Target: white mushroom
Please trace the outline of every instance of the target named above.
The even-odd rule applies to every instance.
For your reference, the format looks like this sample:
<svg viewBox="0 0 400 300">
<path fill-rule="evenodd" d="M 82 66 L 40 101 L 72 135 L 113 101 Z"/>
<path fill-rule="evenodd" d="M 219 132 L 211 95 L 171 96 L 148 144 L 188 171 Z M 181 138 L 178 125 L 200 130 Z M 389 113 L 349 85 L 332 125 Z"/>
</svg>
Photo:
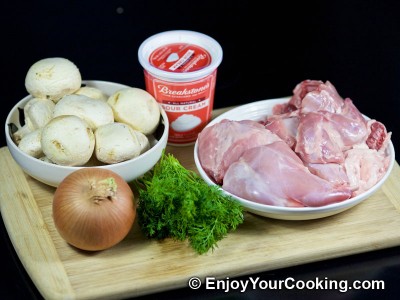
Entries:
<svg viewBox="0 0 400 300">
<path fill-rule="evenodd" d="M 38 158 L 40 160 L 44 162 L 51 163 L 49 164 L 54 164 L 49 158 L 45 156 L 42 156 Z"/>
<path fill-rule="evenodd" d="M 43 152 L 48 159 L 58 165 L 71 166 L 80 166 L 88 162 L 92 155 L 94 150 L 95 142 L 94 133 L 87 123 L 79 117 L 71 115 L 54 117 L 42 130 L 41 144 Z"/>
<path fill-rule="evenodd" d="M 77 116 L 86 121 L 93 130 L 102 125 L 107 124 L 114 122 L 114 117 L 112 109 L 106 102 L 93 99 L 83 95 L 70 94 L 63 97 L 55 106 L 53 114 L 53 117 L 64 115 L 73 115 Z"/>
<path fill-rule="evenodd" d="M 52 100 L 33 98 L 28 101 L 24 107 L 24 118 L 25 124 L 19 130 L 14 133 L 13 137 L 17 145 L 23 137 L 29 133 L 37 129 L 42 127 L 48 123 L 53 116 L 53 112 L 55 105 Z"/>
<path fill-rule="evenodd" d="M 34 97 L 38 98 L 49 99 L 56 102 L 65 95 L 73 93 L 81 87 L 82 80 L 80 72 L 76 65 L 74 63 L 67 59 L 59 57 L 53 57 L 51 58 L 46 58 L 38 61 L 31 66 L 28 71 L 25 80 L 25 86 L 27 91 Z"/>
<path fill-rule="evenodd" d="M 93 99 L 101 100 L 106 102 L 108 99 L 108 97 L 104 92 L 97 88 L 88 86 L 84 86 L 80 88 L 73 94 L 84 95 Z"/>
<path fill-rule="evenodd" d="M 113 109 L 115 121 L 125 123 L 129 125 L 134 129 L 139 131 L 146 135 L 152 134 L 156 129 L 159 123 L 160 117 L 160 110 L 159 105 L 153 96 L 146 91 L 138 88 L 124 88 L 111 95 L 107 102 Z"/>
<path fill-rule="evenodd" d="M 93 152 L 93 154 L 91 158 L 90 157 L 89 161 L 83 166 L 88 167 L 102 166 L 105 164 L 103 163 L 97 159 L 96 154 L 95 156 L 95 152 Z"/>
<path fill-rule="evenodd" d="M 128 160 L 138 156 L 150 148 L 149 142 L 146 136 L 140 132 L 133 129 L 128 125 L 123 123 L 115 122 L 115 123 L 104 125 L 98 128 L 95 132 L 95 138 L 96 142 L 95 149 L 95 154 L 98 160 L 104 163 L 111 164 Z"/>
<path fill-rule="evenodd" d="M 41 146 L 41 128 L 40 128 L 31 132 L 23 137 L 20 142 L 18 146 L 19 149 L 30 156 L 37 158 L 41 157 L 43 154 Z"/>
<path fill-rule="evenodd" d="M 138 143 L 140 148 L 140 154 L 144 153 L 145 152 L 151 148 L 150 141 L 147 136 L 142 133 L 138 131 L 133 129 L 133 132 L 136 137 Z"/>
</svg>

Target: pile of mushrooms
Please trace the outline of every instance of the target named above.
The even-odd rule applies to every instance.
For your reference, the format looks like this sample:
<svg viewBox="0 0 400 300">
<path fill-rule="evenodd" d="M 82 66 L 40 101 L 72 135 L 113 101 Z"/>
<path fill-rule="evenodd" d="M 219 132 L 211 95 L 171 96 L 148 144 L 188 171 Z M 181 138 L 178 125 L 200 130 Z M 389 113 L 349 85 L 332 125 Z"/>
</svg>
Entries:
<svg viewBox="0 0 400 300">
<path fill-rule="evenodd" d="M 80 71 L 74 63 L 67 59 L 59 57 L 41 59 L 33 64 L 28 70 L 25 81 L 25 86 L 28 92 L 32 97 L 24 107 L 24 118 L 25 124 L 13 134 L 13 138 L 20 150 L 31 156 L 41 160 L 64 166 L 82 166 L 93 160 L 101 164 L 112 164 L 128 160 L 138 156 L 150 148 L 149 136 L 156 130 L 160 120 L 160 108 L 153 96 L 144 90 L 132 87 L 124 88 L 109 96 L 95 87 L 83 86 Z"/>
</svg>

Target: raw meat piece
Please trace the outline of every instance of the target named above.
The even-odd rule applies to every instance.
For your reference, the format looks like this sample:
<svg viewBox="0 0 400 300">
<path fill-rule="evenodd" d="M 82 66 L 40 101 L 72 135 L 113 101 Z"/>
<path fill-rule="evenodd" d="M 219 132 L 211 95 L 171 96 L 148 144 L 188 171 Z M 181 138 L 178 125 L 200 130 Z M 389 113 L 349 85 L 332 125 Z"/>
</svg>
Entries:
<svg viewBox="0 0 400 300">
<path fill-rule="evenodd" d="M 332 113 L 335 113 L 339 111 L 343 104 L 343 99 L 338 93 L 333 85 L 328 81 L 326 83 L 322 83 L 314 90 L 306 94 L 301 101 L 300 107 L 298 107 L 301 111 L 301 113 L 315 112 L 320 111 L 328 111 Z"/>
<path fill-rule="evenodd" d="M 390 140 L 391 134 L 390 132 L 388 135 L 386 128 L 382 123 L 375 120 L 370 120 L 368 123 L 369 134 L 366 143 L 370 149 L 380 150 L 381 149 L 385 149 Z"/>
<path fill-rule="evenodd" d="M 354 146 L 365 141 L 368 133 L 367 126 L 367 122 L 349 98 L 342 101 L 343 105 L 336 108 L 336 112 L 322 111 L 310 112 L 306 114 L 302 114 L 300 119 L 295 150 L 306 163 L 342 163 L 344 159 L 343 151 L 349 149 Z"/>
<path fill-rule="evenodd" d="M 265 122 L 265 127 L 278 136 L 290 146 L 293 150 L 295 148 L 297 131 L 299 123 L 298 113 L 289 113 L 287 114 L 275 115 L 269 116 Z"/>
<path fill-rule="evenodd" d="M 324 179 L 332 183 L 336 186 L 349 186 L 349 179 L 346 173 L 346 171 L 343 165 L 334 163 L 320 164 L 316 164 L 312 163 L 307 165 L 307 166 L 311 173 L 312 173 L 323 179 Z"/>
<path fill-rule="evenodd" d="M 292 107 L 285 110 L 288 111 L 298 109 L 301 107 L 301 103 L 303 99 L 308 93 L 313 91 L 317 89 L 323 82 L 319 80 L 305 80 L 297 84 L 293 90 L 293 95 L 288 103 L 288 107 Z"/>
<path fill-rule="evenodd" d="M 278 104 L 273 109 L 274 114 L 266 119 L 266 127 L 283 139 L 288 145 L 299 153 L 306 162 L 316 163 L 331 162 L 343 162 L 343 155 L 340 153 L 363 140 L 367 133 L 366 121 L 362 115 L 354 105 L 351 99 L 347 98 L 344 100 L 338 93 L 333 85 L 328 81 L 325 83 L 315 80 L 305 80 L 296 86 L 294 93 L 288 104 Z M 311 113 L 320 113 L 324 116 L 315 117 L 307 116 Z M 310 153 L 306 151 L 318 151 L 315 153 Z M 317 130 L 314 135 L 312 130 Z M 297 125 L 299 128 L 292 128 Z M 323 125 L 323 129 L 318 127 Z"/>
<path fill-rule="evenodd" d="M 221 183 L 227 168 L 241 156 L 244 151 L 250 148 L 270 143 L 279 140 L 279 137 L 267 129 L 259 122 L 248 120 L 239 121 L 223 120 L 211 126 L 204 128 L 198 137 L 198 155 L 200 163 L 207 174 L 217 183 Z"/>
<path fill-rule="evenodd" d="M 287 104 L 278 104 L 273 109 L 273 115 L 286 113 L 298 110 L 302 113 L 307 113 L 313 111 L 324 111 L 337 112 L 343 104 L 343 98 L 338 93 L 335 87 L 328 81 L 324 83 L 319 80 L 304 80 L 295 86 L 292 96 Z"/>
<path fill-rule="evenodd" d="M 252 148 L 244 152 L 240 159 L 229 167 L 225 175 L 222 188 L 233 194 L 246 199 L 257 202 L 270 205 L 295 207 L 300 206 L 305 206 L 316 207 L 342 201 L 350 198 L 352 193 L 350 189 L 346 187 L 336 185 L 313 174 L 305 167 L 300 159 L 284 141 L 278 141 L 270 144 Z"/>
<path fill-rule="evenodd" d="M 389 157 L 382 151 L 378 151 L 374 149 L 369 149 L 365 143 L 345 152 L 346 157 L 344 165 L 349 179 L 350 186 L 355 190 L 352 196 L 355 196 L 369 189 L 377 183 L 385 174 L 389 164 Z"/>
<path fill-rule="evenodd" d="M 305 163 L 340 163 L 344 162 L 344 157 L 343 150 L 344 146 L 343 141 L 338 131 L 334 128 L 329 120 L 321 113 L 308 113 L 301 117 L 298 129 L 297 140 L 295 151 Z"/>
</svg>

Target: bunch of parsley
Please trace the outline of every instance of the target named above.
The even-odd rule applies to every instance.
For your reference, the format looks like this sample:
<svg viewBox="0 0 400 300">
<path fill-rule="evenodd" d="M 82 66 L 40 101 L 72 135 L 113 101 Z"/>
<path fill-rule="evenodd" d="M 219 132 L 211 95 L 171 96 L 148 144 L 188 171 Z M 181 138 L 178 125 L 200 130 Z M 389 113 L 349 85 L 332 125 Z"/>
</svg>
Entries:
<svg viewBox="0 0 400 300">
<path fill-rule="evenodd" d="M 216 186 L 210 186 L 196 173 L 183 167 L 173 155 L 164 152 L 155 167 L 134 182 L 139 194 L 139 199 L 137 211 L 139 224 L 143 233 L 149 238 L 163 239 L 167 237 L 182 241 L 187 239 L 194 250 L 200 254 L 206 253 L 210 249 L 214 250 L 218 241 L 225 237 L 229 231 L 235 230 L 244 220 L 242 206 L 233 198 L 226 195 Z"/>
</svg>

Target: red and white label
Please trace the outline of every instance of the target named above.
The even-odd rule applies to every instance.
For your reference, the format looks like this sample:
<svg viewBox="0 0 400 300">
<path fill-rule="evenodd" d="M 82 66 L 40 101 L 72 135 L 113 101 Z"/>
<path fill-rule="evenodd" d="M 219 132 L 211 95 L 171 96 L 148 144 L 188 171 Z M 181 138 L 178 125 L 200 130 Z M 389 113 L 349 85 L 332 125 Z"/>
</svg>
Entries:
<svg viewBox="0 0 400 300">
<path fill-rule="evenodd" d="M 155 99 L 159 102 L 166 112 L 170 125 L 168 142 L 172 144 L 179 144 L 183 145 L 195 142 L 199 133 L 207 125 L 210 120 L 213 107 L 214 95 L 217 69 L 211 74 L 201 79 L 189 82 L 172 82 L 159 79 L 155 77 L 146 71 L 144 71 L 145 75 L 146 90 L 155 97 Z"/>
</svg>

